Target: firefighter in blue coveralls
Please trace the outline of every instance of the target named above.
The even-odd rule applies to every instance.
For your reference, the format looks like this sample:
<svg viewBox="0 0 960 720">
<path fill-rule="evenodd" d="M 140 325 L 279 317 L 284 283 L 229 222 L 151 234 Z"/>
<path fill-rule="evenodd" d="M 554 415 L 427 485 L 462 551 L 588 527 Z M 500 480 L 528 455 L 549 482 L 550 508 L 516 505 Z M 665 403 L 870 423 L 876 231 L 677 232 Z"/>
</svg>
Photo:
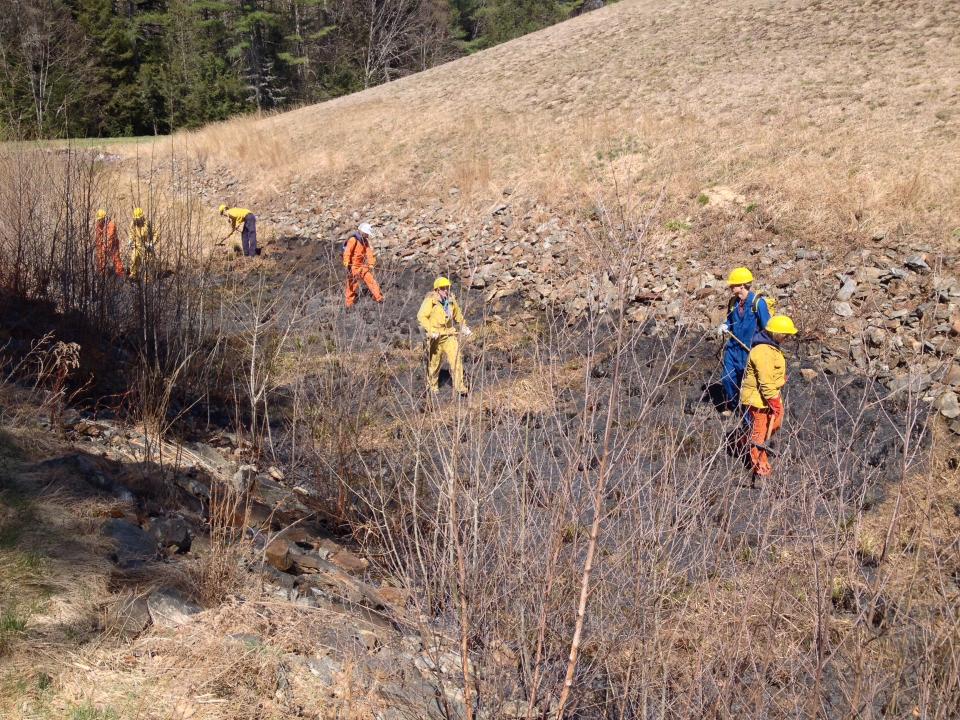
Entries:
<svg viewBox="0 0 960 720">
<path fill-rule="evenodd" d="M 726 322 L 716 330 L 727 338 L 723 354 L 723 367 L 722 382 L 724 395 L 728 411 L 736 408 L 739 401 L 741 384 L 755 333 L 765 327 L 771 316 L 766 299 L 750 290 L 753 276 L 749 269 L 739 266 L 730 272 L 727 283 L 732 292 Z"/>
</svg>

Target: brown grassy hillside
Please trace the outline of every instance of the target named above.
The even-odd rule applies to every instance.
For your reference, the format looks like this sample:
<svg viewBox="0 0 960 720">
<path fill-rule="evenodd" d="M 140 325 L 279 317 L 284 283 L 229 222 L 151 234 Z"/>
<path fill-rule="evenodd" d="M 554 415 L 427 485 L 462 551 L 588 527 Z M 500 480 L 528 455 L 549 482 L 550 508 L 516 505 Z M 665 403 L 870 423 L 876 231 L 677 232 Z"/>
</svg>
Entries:
<svg viewBox="0 0 960 720">
<path fill-rule="evenodd" d="M 960 205 L 960 143 L 957 136 L 960 108 L 960 5 L 922 0 L 792 0 L 786 3 L 757 0 L 628 0 L 448 65 L 361 93 L 273 117 L 239 119 L 181 137 L 201 158 L 236 170 L 262 203 L 284 193 L 290 181 L 344 194 L 348 200 L 402 200 L 425 203 L 454 189 L 479 204 L 508 187 L 558 206 L 615 185 L 632 196 L 666 187 L 670 198 L 690 200 L 704 187 L 725 184 L 774 208 L 803 232 L 829 238 L 833 233 L 898 229 L 932 239 L 951 237 Z"/>
</svg>

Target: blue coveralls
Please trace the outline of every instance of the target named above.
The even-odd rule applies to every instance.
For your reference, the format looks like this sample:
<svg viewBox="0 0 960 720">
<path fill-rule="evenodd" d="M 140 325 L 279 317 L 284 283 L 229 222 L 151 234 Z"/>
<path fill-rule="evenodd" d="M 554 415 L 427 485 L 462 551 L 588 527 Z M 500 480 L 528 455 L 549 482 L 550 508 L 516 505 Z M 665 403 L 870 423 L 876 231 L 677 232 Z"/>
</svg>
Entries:
<svg viewBox="0 0 960 720">
<path fill-rule="evenodd" d="M 726 323 L 728 328 L 747 348 L 751 348 L 755 334 L 763 329 L 771 317 L 765 300 L 761 297 L 757 305 L 757 313 L 753 309 L 755 294 L 751 291 L 742 306 L 737 301 L 728 315 Z M 736 407 L 739 403 L 741 382 L 746 366 L 749 353 L 734 338 L 728 338 L 724 349 L 722 381 L 725 399 L 729 406 Z"/>
<path fill-rule="evenodd" d="M 245 256 L 256 257 L 257 251 L 256 218 L 252 212 L 245 216 L 243 228 L 241 232 L 241 238 L 243 253 Z"/>
</svg>

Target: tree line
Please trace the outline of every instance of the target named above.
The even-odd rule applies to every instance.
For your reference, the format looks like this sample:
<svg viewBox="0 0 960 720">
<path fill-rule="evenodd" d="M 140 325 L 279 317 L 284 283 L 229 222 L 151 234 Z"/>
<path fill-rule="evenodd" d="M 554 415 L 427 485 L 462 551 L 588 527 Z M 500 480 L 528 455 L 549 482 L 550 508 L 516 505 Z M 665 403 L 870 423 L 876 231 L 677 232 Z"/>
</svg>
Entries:
<svg viewBox="0 0 960 720">
<path fill-rule="evenodd" d="M 388 81 L 513 38 L 571 16 L 584 0 L 0 0 L 0 136 L 7 138 L 101 137 L 159 134 L 197 126 L 245 112 L 280 109 L 327 99 Z"/>
</svg>

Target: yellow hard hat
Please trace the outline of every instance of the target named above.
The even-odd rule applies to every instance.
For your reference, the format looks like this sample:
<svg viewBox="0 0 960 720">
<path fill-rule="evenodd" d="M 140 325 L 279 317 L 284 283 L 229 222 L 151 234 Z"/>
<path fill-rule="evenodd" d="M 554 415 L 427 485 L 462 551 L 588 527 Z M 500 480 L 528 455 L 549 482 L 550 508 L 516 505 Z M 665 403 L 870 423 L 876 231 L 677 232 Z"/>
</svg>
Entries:
<svg viewBox="0 0 960 720">
<path fill-rule="evenodd" d="M 434 291 L 442 288 L 450 287 L 451 283 L 449 279 L 441 276 L 436 278 L 433 285 Z"/>
<path fill-rule="evenodd" d="M 765 326 L 765 330 L 771 333 L 793 335 L 798 332 L 796 327 L 791 318 L 785 315 L 775 315 L 768 320 Z"/>
<path fill-rule="evenodd" d="M 750 270 L 745 267 L 737 267 L 730 272 L 727 281 L 728 286 L 745 285 L 753 282 L 753 276 Z"/>
<path fill-rule="evenodd" d="M 227 205 L 225 204 L 220 204 L 218 210 L 218 211 L 221 215 L 227 208 Z"/>
<path fill-rule="evenodd" d="M 144 219 L 144 212 L 142 208 L 138 207 L 133 210 L 133 219 Z"/>
<path fill-rule="evenodd" d="M 107 214 L 105 210 L 101 208 L 96 211 L 96 215 L 95 216 L 97 221 L 105 219 Z"/>
</svg>

